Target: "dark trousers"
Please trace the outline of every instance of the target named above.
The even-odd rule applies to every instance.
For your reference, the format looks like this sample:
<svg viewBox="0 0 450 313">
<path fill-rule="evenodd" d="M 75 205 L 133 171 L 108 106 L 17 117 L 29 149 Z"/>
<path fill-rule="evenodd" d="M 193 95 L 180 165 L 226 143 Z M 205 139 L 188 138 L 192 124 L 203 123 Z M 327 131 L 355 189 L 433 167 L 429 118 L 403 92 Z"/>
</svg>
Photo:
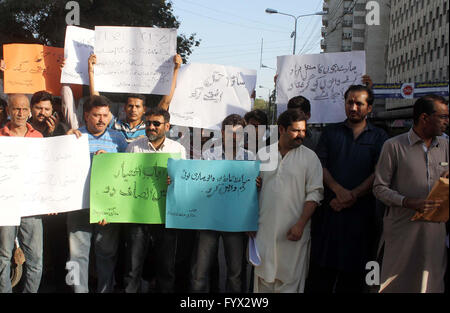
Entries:
<svg viewBox="0 0 450 313">
<path fill-rule="evenodd" d="M 152 237 L 154 239 L 154 243 L 156 275 L 156 291 L 166 293 L 175 292 L 175 267 L 177 244 L 178 237 L 176 229 L 166 229 L 164 224 L 154 224 L 150 225 L 138 224 L 129 224 L 126 229 L 127 237 L 127 250 L 126 254 L 127 264 L 126 274 L 124 279 L 126 292 L 133 293 L 140 291 L 140 285 L 149 242 Z"/>
<path fill-rule="evenodd" d="M 310 264 L 309 274 L 307 280 L 306 279 L 305 293 L 361 293 L 365 291 L 365 277 L 364 273 L 350 272 L 340 271 L 336 269 L 322 267 L 315 264 Z"/>
</svg>

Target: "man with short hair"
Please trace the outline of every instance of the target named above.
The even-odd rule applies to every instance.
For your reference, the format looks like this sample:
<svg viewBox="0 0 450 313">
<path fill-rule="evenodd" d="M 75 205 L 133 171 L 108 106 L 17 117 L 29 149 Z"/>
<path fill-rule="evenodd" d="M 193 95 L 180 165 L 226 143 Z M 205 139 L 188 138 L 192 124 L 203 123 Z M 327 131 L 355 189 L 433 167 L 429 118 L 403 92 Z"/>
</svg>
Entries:
<svg viewBox="0 0 450 313">
<path fill-rule="evenodd" d="M 227 271 L 226 292 L 232 292 L 237 293 L 242 292 L 242 261 L 244 250 L 244 242 L 245 237 L 243 232 L 229 232 L 209 230 L 199 230 L 197 244 L 192 269 L 191 286 L 192 292 L 210 292 L 209 277 L 212 268 L 217 259 L 218 250 L 220 237 L 222 237 L 225 257 L 227 261 Z M 231 114 L 224 119 L 222 123 L 222 140 L 221 144 L 214 146 L 203 152 L 203 160 L 256 160 L 253 153 L 244 149 L 241 145 L 243 138 L 243 130 L 246 125 L 245 120 L 237 114 Z M 230 147 L 232 150 L 225 150 Z M 230 144 L 228 148 L 227 140 Z"/>
<path fill-rule="evenodd" d="M 449 141 L 440 137 L 449 125 L 449 116 L 448 103 L 442 96 L 430 95 L 418 99 L 415 103 L 413 111 L 414 125 L 408 132 L 390 139 L 384 145 L 376 168 L 373 189 L 375 196 L 389 207 L 384 216 L 383 225 L 384 249 L 380 283 L 380 292 L 409 292 L 413 293 L 426 292 L 434 293 L 439 292 L 444 292 L 444 276 L 446 268 L 446 228 L 444 222 L 432 222 L 419 220 L 411 221 L 412 217 L 418 212 L 425 213 L 440 207 L 442 200 L 426 200 L 434 184 L 441 176 L 448 177 L 449 169 Z"/>
<path fill-rule="evenodd" d="M 310 249 L 310 218 L 323 197 L 322 172 L 320 161 L 312 150 L 302 145 L 303 140 L 306 134 L 306 116 L 300 110 L 290 109 L 280 115 L 277 123 L 279 128 L 278 155 L 278 163 L 275 170 L 261 172 L 262 186 L 259 196 L 260 209 L 258 230 L 256 234 L 256 244 L 261 257 L 261 264 L 255 267 L 254 292 L 262 293 L 269 292 L 303 292 L 308 268 Z"/>
<path fill-rule="evenodd" d="M 367 86 L 359 85 L 351 85 L 344 94 L 345 102 L 345 111 L 347 119 L 343 122 L 328 126 L 322 133 L 316 152 L 322 164 L 325 189 L 324 200 L 321 207 L 317 209 L 314 215 L 312 227 L 312 251 L 311 264 L 306 291 L 327 293 L 338 292 L 363 292 L 365 287 L 365 271 L 366 263 L 374 259 L 376 247 L 376 215 L 375 199 L 371 193 L 375 168 L 383 143 L 387 139 L 387 135 L 382 129 L 372 126 L 367 120 L 367 116 L 372 110 L 374 98 L 373 93 Z"/>
<path fill-rule="evenodd" d="M 64 130 L 60 124 L 60 118 L 53 109 L 53 103 L 54 99 L 52 95 L 45 91 L 40 91 L 33 94 L 30 102 L 31 106 L 31 110 L 32 116 L 30 120 L 31 125 L 37 130 L 41 132 L 44 137 L 48 137 L 61 135 L 65 134 Z"/>
<path fill-rule="evenodd" d="M 288 101 L 287 108 L 290 109 L 298 109 L 302 111 L 306 117 L 306 121 L 310 120 L 311 114 L 311 108 L 310 101 L 306 98 L 302 96 L 297 96 L 292 98 Z M 316 130 L 312 127 L 308 127 L 306 131 L 306 135 L 303 142 L 303 145 L 314 151 L 318 143 L 320 136 L 320 132 Z"/>
<path fill-rule="evenodd" d="M 139 94 L 129 94 L 124 109 L 126 117 L 124 121 L 120 120 L 119 117 L 113 117 L 110 123 L 109 127 L 116 130 L 121 131 L 124 135 L 128 143 L 140 137 L 145 137 L 146 133 L 146 127 L 143 118 L 145 111 L 145 95 Z M 173 57 L 174 67 L 174 71 L 171 88 L 169 95 L 164 95 L 157 106 L 167 111 L 175 90 L 178 72 L 182 62 L 181 56 L 177 54 Z M 92 54 L 88 60 L 88 65 L 90 84 L 90 90 L 92 95 L 99 95 L 99 92 L 95 90 L 94 81 L 94 66 L 96 63 L 96 55 Z"/>
<path fill-rule="evenodd" d="M 155 239 L 156 277 L 156 289 L 160 292 L 174 292 L 176 275 L 175 270 L 175 266 L 178 232 L 181 230 L 173 229 L 166 229 L 164 224 L 126 224 L 127 247 L 126 252 L 128 263 L 126 266 L 125 279 L 125 292 L 130 293 L 142 292 L 141 279 L 149 241 L 152 234 Z M 145 113 L 146 137 L 142 137 L 132 142 L 127 148 L 126 152 L 131 153 L 180 153 L 182 159 L 186 159 L 186 152 L 184 147 L 180 143 L 165 137 L 170 128 L 170 113 L 161 108 L 152 108 Z"/>
<path fill-rule="evenodd" d="M 97 292 L 104 293 L 113 292 L 114 284 L 114 273 L 117 254 L 119 235 L 119 224 L 106 224 L 107 221 L 102 221 L 98 224 L 90 224 L 90 219 L 89 208 L 77 211 L 69 212 L 67 218 L 67 225 L 69 238 L 70 256 L 70 261 L 78 263 L 80 276 L 80 285 L 74 285 L 74 291 L 77 293 L 85 293 L 89 292 L 88 284 L 89 264 L 89 255 L 92 235 L 95 239 L 95 254 L 97 278 Z M 93 156 L 103 153 L 111 153 L 124 152 L 127 146 L 125 139 L 120 132 L 107 128 L 110 116 L 110 102 L 105 96 L 91 96 L 89 100 L 84 104 L 84 117 L 87 125 L 75 130 L 68 130 L 67 135 L 76 134 L 78 138 L 82 135 L 88 135 L 90 153 L 92 162 Z"/>
<path fill-rule="evenodd" d="M 26 261 L 24 264 L 23 287 L 23 292 L 28 293 L 37 293 L 39 288 L 42 274 L 43 248 L 43 238 L 42 221 L 40 216 L 32 216 L 28 217 L 22 217 L 20 226 L 0 226 L 0 293 L 12 293 L 10 273 L 11 261 L 16 235 L 24 254 Z M 10 121 L 0 130 L 0 136 L 30 137 L 35 138 L 43 138 L 42 134 L 31 126 L 27 121 L 30 111 L 30 104 L 28 98 L 23 94 L 11 94 L 8 99 L 7 111 L 10 117 Z"/>
</svg>

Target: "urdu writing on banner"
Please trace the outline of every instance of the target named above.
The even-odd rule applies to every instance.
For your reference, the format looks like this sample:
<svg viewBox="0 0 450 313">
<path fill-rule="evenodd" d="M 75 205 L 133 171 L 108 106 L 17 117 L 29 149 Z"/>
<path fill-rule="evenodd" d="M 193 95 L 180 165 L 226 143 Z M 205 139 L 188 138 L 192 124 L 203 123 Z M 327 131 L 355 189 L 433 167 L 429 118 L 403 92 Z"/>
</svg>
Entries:
<svg viewBox="0 0 450 313">
<path fill-rule="evenodd" d="M 171 117 L 171 123 L 175 125 L 212 129 L 220 129 L 221 122 L 227 116 L 231 114 L 236 114 L 243 115 L 252 109 L 250 96 L 256 85 L 256 71 L 235 67 L 219 65 L 205 64 L 194 64 L 183 65 L 179 71 L 177 79 L 177 85 L 169 110 Z"/>
<path fill-rule="evenodd" d="M 170 93 L 174 67 L 173 58 L 176 53 L 176 44 L 177 36 L 176 29 L 167 28 L 95 26 L 95 53 L 97 57 L 94 73 L 95 88 L 99 91 L 166 95 Z"/>
<path fill-rule="evenodd" d="M 259 161 L 200 160 L 178 160 L 168 159 L 168 173 L 171 178 L 171 184 L 168 189 L 166 215 L 166 228 L 203 229 L 234 232 L 251 231 L 257 231 L 259 210 L 256 180 L 259 174 Z"/>
<path fill-rule="evenodd" d="M 277 114 L 279 115 L 286 110 L 288 101 L 293 97 L 301 95 L 307 98 L 311 103 L 311 117 L 308 123 L 331 123 L 342 122 L 346 118 L 344 106 L 344 94 L 350 85 L 362 84 L 362 76 L 366 73 L 365 60 L 365 51 L 353 51 L 349 52 L 314 54 L 309 55 L 277 56 L 277 70 L 278 74 L 277 85 Z"/>
</svg>

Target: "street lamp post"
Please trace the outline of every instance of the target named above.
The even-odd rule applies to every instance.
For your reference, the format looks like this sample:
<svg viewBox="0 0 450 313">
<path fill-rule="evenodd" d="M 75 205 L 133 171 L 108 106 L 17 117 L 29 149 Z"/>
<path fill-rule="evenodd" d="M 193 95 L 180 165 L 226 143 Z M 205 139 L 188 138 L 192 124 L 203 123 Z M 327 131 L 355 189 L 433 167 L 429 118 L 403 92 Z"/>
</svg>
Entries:
<svg viewBox="0 0 450 313">
<path fill-rule="evenodd" d="M 322 11 L 310 14 L 300 15 L 296 17 L 296 16 L 289 14 L 280 12 L 274 9 L 267 8 L 265 11 L 266 13 L 271 14 L 279 14 L 288 16 L 293 17 L 295 21 L 294 30 L 292 34 L 291 33 L 291 38 L 294 37 L 293 51 L 293 55 L 295 55 L 296 47 L 297 27 L 297 22 L 300 17 L 310 16 L 319 15 L 323 15 L 327 13 L 323 11 Z"/>
</svg>

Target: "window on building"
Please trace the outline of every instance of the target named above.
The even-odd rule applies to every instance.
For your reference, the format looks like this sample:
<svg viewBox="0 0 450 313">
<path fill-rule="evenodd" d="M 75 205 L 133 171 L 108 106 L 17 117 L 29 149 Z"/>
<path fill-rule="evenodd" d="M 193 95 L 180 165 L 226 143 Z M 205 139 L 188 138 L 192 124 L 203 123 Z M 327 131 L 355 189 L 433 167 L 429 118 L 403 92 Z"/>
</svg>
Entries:
<svg viewBox="0 0 450 313">
<path fill-rule="evenodd" d="M 442 27 L 442 13 L 439 17 L 439 22 L 438 26 L 441 27 Z"/>
<path fill-rule="evenodd" d="M 443 76 L 442 78 L 443 72 L 441 67 L 439 70 L 439 74 L 438 78 L 439 80 L 443 80 Z"/>
<path fill-rule="evenodd" d="M 437 19 L 439 15 L 440 10 L 439 5 L 436 9 L 436 13 L 435 18 Z"/>
<path fill-rule="evenodd" d="M 435 51 L 431 50 L 430 55 L 430 62 L 434 61 L 433 60 L 433 52 Z"/>
<path fill-rule="evenodd" d="M 445 40 L 445 35 L 442 35 L 441 38 L 441 47 L 444 46 Z"/>
<path fill-rule="evenodd" d="M 446 56 L 447 58 L 448 54 L 448 43 L 445 44 L 444 52 L 444 56 Z"/>
<path fill-rule="evenodd" d="M 434 50 L 438 49 L 437 48 L 437 38 L 435 38 L 434 41 Z"/>
<path fill-rule="evenodd" d="M 434 70 L 432 70 L 432 75 L 431 80 L 434 81 L 436 80 L 436 71 Z"/>
<path fill-rule="evenodd" d="M 440 57 L 440 52 L 441 48 L 439 47 L 436 51 L 436 58 L 439 59 Z"/>
<path fill-rule="evenodd" d="M 432 22 L 431 31 L 434 31 L 435 29 L 435 21 L 433 18 Z"/>
<path fill-rule="evenodd" d="M 427 71 L 425 74 L 425 82 L 428 82 L 428 78 L 429 74 Z"/>
</svg>

